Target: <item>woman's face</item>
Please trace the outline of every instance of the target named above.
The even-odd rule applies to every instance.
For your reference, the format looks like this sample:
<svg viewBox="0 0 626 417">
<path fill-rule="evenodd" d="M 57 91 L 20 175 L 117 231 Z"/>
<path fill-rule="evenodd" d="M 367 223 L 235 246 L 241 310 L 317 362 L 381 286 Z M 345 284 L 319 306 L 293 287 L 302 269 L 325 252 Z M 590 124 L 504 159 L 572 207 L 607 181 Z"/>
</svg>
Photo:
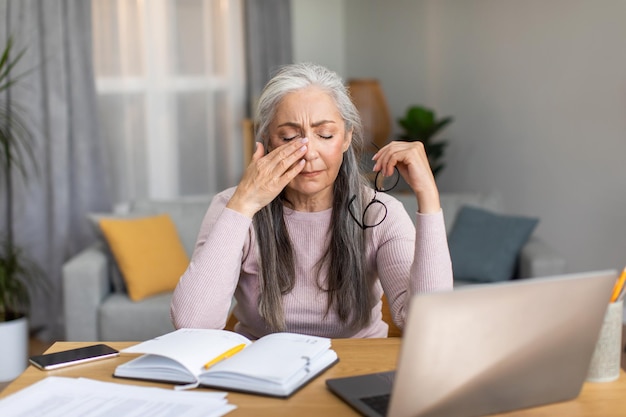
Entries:
<svg viewBox="0 0 626 417">
<path fill-rule="evenodd" d="M 332 204 L 333 186 L 343 160 L 343 154 L 350 146 L 352 132 L 345 132 L 345 124 L 333 100 L 327 93 L 316 87 L 310 87 L 287 94 L 279 103 L 274 119 L 269 127 L 269 151 L 287 142 L 304 137 L 308 138 L 304 169 L 286 187 L 286 196 L 294 205 L 296 210 L 316 211 L 330 208 Z"/>
</svg>

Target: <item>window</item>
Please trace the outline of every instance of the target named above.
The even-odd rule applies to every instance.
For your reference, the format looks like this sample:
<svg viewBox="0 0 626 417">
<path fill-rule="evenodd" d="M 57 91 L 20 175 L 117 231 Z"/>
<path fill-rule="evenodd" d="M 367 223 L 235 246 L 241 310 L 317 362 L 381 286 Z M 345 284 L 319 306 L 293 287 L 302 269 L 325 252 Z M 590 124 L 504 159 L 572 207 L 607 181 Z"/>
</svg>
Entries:
<svg viewBox="0 0 626 417">
<path fill-rule="evenodd" d="M 137 198 L 168 198 L 186 195 L 211 193 L 236 184 L 242 172 L 242 121 L 244 117 L 245 91 L 242 0 L 92 0 L 94 67 L 102 136 L 107 143 L 113 193 L 116 203 Z"/>
</svg>

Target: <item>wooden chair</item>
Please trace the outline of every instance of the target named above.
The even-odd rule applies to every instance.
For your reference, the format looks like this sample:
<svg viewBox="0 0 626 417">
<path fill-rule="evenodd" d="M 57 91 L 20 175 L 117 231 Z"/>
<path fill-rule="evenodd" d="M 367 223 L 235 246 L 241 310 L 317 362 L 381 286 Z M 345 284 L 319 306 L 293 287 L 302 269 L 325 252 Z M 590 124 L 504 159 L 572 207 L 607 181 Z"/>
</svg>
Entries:
<svg viewBox="0 0 626 417">
<path fill-rule="evenodd" d="M 392 316 L 387 298 L 383 293 L 382 300 L 383 304 L 382 309 L 383 320 L 389 325 L 388 337 L 402 337 L 402 331 L 397 327 L 393 321 Z"/>
<path fill-rule="evenodd" d="M 235 316 L 231 313 L 229 316 L 225 326 L 224 330 L 227 330 L 234 331 L 234 327 L 238 321 L 237 320 Z"/>
<path fill-rule="evenodd" d="M 254 131 L 253 120 L 247 118 L 242 121 L 243 141 L 243 155 L 244 169 L 250 163 L 254 149 L 255 144 L 254 135 Z"/>
</svg>

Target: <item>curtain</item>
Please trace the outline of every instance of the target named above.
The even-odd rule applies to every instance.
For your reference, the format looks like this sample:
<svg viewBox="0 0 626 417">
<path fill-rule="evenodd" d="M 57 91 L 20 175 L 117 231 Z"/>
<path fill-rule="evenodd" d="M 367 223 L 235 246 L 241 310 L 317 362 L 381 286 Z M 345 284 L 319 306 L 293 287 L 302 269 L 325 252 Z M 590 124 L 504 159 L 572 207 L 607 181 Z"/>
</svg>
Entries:
<svg viewBox="0 0 626 417">
<path fill-rule="evenodd" d="M 91 0 L 93 9 L 95 74 L 102 133 L 108 158 L 114 165 L 111 175 L 113 196 L 116 203 L 145 198 L 171 199 L 180 196 L 213 193 L 236 184 L 240 178 L 243 164 L 242 147 L 242 122 L 245 116 L 245 86 L 243 14 L 242 0 Z"/>
<path fill-rule="evenodd" d="M 8 36 L 13 36 L 16 51 L 26 48 L 26 53 L 14 71 L 17 74 L 30 71 L 11 92 L 11 101 L 21 106 L 35 138 L 35 157 L 37 169 L 31 167 L 26 181 L 15 181 L 13 226 L 16 242 L 42 270 L 49 285 L 46 291 L 33 293 L 30 321 L 31 328 L 41 339 L 63 339 L 62 323 L 61 271 L 63 262 L 93 239 L 93 231 L 87 222 L 85 214 L 90 211 L 102 211 L 110 206 L 109 189 L 97 123 L 96 98 L 93 78 L 91 32 L 91 2 L 82 0 L 0 0 L 0 19 L 7 24 L 0 32 L 0 41 L 4 44 Z"/>
<path fill-rule="evenodd" d="M 0 42 L 4 43 L 10 34 L 15 38 L 15 50 L 28 49 L 15 73 L 32 70 L 12 92 L 12 101 L 23 106 L 36 140 L 35 152 L 38 170 L 31 169 L 27 181 L 15 181 L 13 226 L 17 243 L 42 269 L 49 284 L 47 291 L 35 293 L 32 301 L 31 326 L 41 339 L 63 339 L 61 272 L 63 262 L 93 241 L 95 232 L 86 219 L 86 213 L 109 211 L 114 203 L 140 197 L 167 197 L 214 192 L 237 183 L 243 166 L 241 139 L 247 88 L 249 109 L 255 104 L 260 91 L 277 67 L 291 62 L 290 0 L 245 0 L 243 10 L 238 0 L 176 0 L 168 3 L 175 10 L 160 7 L 163 0 L 151 0 L 146 16 L 114 15 L 128 19 L 126 28 L 137 26 L 144 30 L 138 37 L 125 40 L 114 32 L 107 47 L 121 54 L 119 45 L 129 45 L 130 61 L 124 61 L 121 68 L 132 71 L 120 84 L 105 69 L 96 83 L 92 41 L 92 25 L 105 22 L 103 15 L 92 16 L 92 0 L 0 0 L 0 21 L 7 23 L 0 31 Z M 136 17 L 143 22 L 165 21 L 168 28 L 157 54 L 175 45 L 170 56 L 159 55 L 141 65 L 153 68 L 163 66 L 170 80 L 165 80 L 160 73 L 149 79 L 165 90 L 150 90 L 146 96 L 168 96 L 161 104 L 146 106 L 144 82 L 133 73 L 133 59 L 147 56 L 143 53 L 132 55 L 132 43 L 152 34 L 161 35 L 160 28 L 140 26 Z M 188 40 L 202 37 L 201 54 Z M 207 20 L 200 21 L 195 10 L 201 3 Z M 150 111 L 160 124 L 146 123 L 144 118 Z M 129 93 L 121 100 L 119 85 L 129 89 Z M 175 119 L 166 122 L 160 115 L 176 115 Z M 148 2 L 127 2 L 117 4 L 135 3 L 148 7 Z M 4 205 L 0 203 L 0 216 L 4 216 Z M 242 17 L 245 21 L 245 40 L 242 28 Z"/>
<path fill-rule="evenodd" d="M 286 64 L 292 63 L 291 7 L 291 0 L 246 0 L 245 7 L 246 29 L 246 59 L 248 87 L 247 95 L 248 115 L 252 117 L 257 102 L 263 87 L 279 67 Z"/>
</svg>

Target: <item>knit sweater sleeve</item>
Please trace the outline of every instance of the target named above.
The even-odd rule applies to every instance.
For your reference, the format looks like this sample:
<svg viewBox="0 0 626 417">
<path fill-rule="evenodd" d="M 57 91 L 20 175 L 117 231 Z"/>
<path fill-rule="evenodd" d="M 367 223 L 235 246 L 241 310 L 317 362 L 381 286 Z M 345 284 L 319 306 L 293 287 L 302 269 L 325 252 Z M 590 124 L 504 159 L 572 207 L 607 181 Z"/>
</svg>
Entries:
<svg viewBox="0 0 626 417">
<path fill-rule="evenodd" d="M 171 317 L 175 328 L 206 328 L 223 329 L 226 323 L 234 292 L 238 282 L 243 258 L 250 249 L 250 233 L 251 219 L 225 207 L 232 191 L 228 190 L 217 195 L 213 200 L 205 216 L 200 229 L 195 249 L 187 269 L 181 277 L 173 294 L 170 309 Z"/>
<path fill-rule="evenodd" d="M 376 259 L 378 273 L 384 292 L 387 297 L 394 321 L 400 328 L 404 327 L 411 297 L 419 293 L 453 289 L 453 277 L 450 256 L 442 211 L 431 214 L 410 213 L 416 218 L 415 227 L 401 203 L 394 199 L 386 203 L 389 208 L 389 218 L 382 223 L 378 233 L 380 233 Z"/>
</svg>

